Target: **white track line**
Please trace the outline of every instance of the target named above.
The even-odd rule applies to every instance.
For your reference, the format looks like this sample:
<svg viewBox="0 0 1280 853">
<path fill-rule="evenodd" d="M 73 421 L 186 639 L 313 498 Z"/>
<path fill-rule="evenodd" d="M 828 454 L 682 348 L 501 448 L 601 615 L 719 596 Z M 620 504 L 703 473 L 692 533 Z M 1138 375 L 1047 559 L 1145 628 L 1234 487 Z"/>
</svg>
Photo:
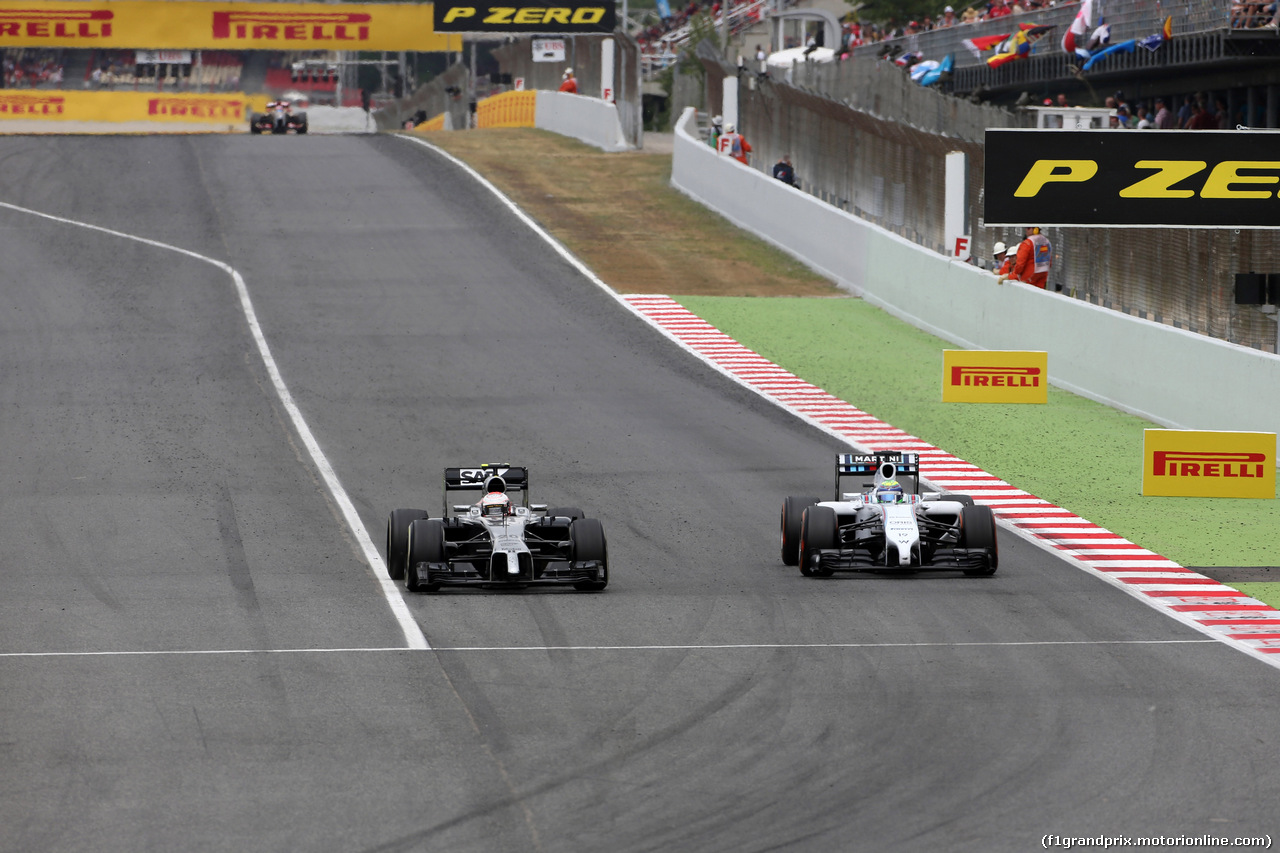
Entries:
<svg viewBox="0 0 1280 853">
<path fill-rule="evenodd" d="M 737 343 L 728 348 L 720 334 L 713 354 L 685 332 L 695 315 L 667 296 L 638 295 L 623 297 L 668 336 L 712 366 L 826 432 L 848 442 L 859 451 L 908 450 L 921 453 L 921 470 L 933 490 L 971 494 L 976 502 L 990 506 L 1006 528 L 1043 549 L 1075 562 L 1079 567 L 1187 625 L 1276 666 L 1280 666 L 1280 611 L 1151 551 L 1014 486 L 950 454 L 873 417 L 842 401 L 825 402 L 819 407 L 795 402 L 799 398 L 779 390 L 806 384 L 797 377 L 763 368 L 760 355 Z M 1220 610 L 1223 605 L 1249 608 L 1235 612 Z M 1190 594 L 1196 603 L 1185 602 Z"/>
<path fill-rule="evenodd" d="M 225 263 L 176 246 L 103 227 L 0 202 L 2 208 L 60 223 L 98 232 L 172 252 L 209 264 L 227 273 L 233 280 L 242 310 L 263 363 L 270 377 L 276 393 L 307 450 L 380 584 L 382 593 L 403 633 L 409 648 L 422 649 L 430 647 L 396 586 L 344 488 L 320 447 L 284 382 L 253 309 L 246 283 L 237 270 Z"/>
<path fill-rule="evenodd" d="M 411 649 L 400 647 L 267 649 L 177 650 L 75 652 L 24 652 L 0 653 L 0 659 L 15 658 L 135 657 L 144 656 L 217 656 L 376 653 L 416 651 L 447 652 L 498 652 L 607 651 L 682 651 L 913 648 L 1024 647 L 1060 646 L 1168 645 L 1213 644 L 1213 639 L 1181 640 L 1090 640 L 982 642 L 858 643 L 772 643 L 612 645 L 514 646 L 481 646 L 433 647 L 429 649 Z"/>
<path fill-rule="evenodd" d="M 1190 571 L 1163 557 L 1107 560 L 1089 556 L 1087 549 L 1062 550 L 1054 546 L 1054 533 L 1041 529 L 1050 523 L 1101 532 L 1109 532 L 1067 511 L 999 480 L 981 469 L 877 419 L 777 366 L 767 373 L 768 381 L 756 381 L 754 373 L 770 362 L 665 295 L 620 295 L 479 172 L 453 155 L 419 137 L 402 134 L 402 138 L 431 150 L 469 175 L 588 280 L 688 352 L 733 381 L 865 454 L 877 450 L 904 450 L 921 453 L 921 468 L 932 489 L 972 494 L 976 502 L 991 506 L 1001 525 L 1040 548 L 1075 562 L 1079 567 L 1176 620 L 1280 669 L 1280 611 L 1247 597 L 1247 603 L 1268 608 L 1276 618 L 1274 635 L 1234 632 L 1197 612 L 1172 609 L 1190 592 L 1199 600 L 1210 596 L 1238 602 L 1242 592 Z M 1170 584 L 1149 575 L 1152 567 L 1185 574 L 1196 586 Z M 956 470 L 992 480 L 980 486 L 966 478 L 955 478 Z M 1113 543 L 1126 541 L 1114 535 Z M 1133 575 L 1122 574 L 1127 566 Z"/>
</svg>

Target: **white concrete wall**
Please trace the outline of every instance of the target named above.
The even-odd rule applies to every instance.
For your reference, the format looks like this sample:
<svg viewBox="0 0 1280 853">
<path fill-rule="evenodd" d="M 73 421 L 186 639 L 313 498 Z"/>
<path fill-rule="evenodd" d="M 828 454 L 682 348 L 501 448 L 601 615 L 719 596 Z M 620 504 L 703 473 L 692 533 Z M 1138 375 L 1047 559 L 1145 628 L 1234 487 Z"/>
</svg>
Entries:
<svg viewBox="0 0 1280 853">
<path fill-rule="evenodd" d="M 535 121 L 536 127 L 574 138 L 608 152 L 616 152 L 630 149 L 623 132 L 616 105 L 591 97 L 554 91 L 537 90 Z"/>
<path fill-rule="evenodd" d="M 690 107 L 678 122 L 674 141 L 672 183 L 680 191 L 792 255 L 847 290 L 913 324 L 965 349 L 1047 350 L 1051 384 L 1173 428 L 1280 432 L 1280 357 L 1131 316 L 1015 282 L 997 285 L 993 274 L 925 249 L 716 152 L 692 133 L 694 112 Z"/>
</svg>

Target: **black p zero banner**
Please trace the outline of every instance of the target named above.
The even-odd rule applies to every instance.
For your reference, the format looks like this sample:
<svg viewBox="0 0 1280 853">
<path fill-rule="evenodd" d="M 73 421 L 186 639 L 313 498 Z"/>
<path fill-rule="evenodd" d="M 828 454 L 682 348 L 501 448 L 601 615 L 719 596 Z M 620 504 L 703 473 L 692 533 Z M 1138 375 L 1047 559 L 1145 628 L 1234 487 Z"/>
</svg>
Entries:
<svg viewBox="0 0 1280 853">
<path fill-rule="evenodd" d="M 613 32 L 616 26 L 616 0 L 603 0 L 599 2 L 584 2 L 580 0 L 552 0 L 545 2 L 526 0 L 463 2 L 459 0 L 434 0 L 433 27 L 435 32 L 491 32 L 515 34 L 534 33 L 568 34 Z"/>
<path fill-rule="evenodd" d="M 1244 228 L 1280 228 L 1280 133 L 1264 131 L 1093 130 L 988 130 L 985 135 L 984 225 L 1025 226 Z"/>
</svg>

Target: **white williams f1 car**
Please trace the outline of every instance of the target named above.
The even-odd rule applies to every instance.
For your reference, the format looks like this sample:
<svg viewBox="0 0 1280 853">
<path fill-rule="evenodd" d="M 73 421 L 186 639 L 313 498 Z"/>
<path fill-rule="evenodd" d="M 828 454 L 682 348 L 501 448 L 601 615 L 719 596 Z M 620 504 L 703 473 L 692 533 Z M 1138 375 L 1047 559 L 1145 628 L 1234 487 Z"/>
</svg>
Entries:
<svg viewBox="0 0 1280 853">
<path fill-rule="evenodd" d="M 834 500 L 824 501 L 817 498 L 790 496 L 784 499 L 781 516 L 781 554 L 784 565 L 798 565 L 806 577 L 829 577 L 835 572 L 911 572 L 923 570 L 958 569 L 971 576 L 994 575 L 998 565 L 996 526 L 991 508 L 975 505 L 971 496 L 919 492 L 919 455 L 910 453 L 882 452 L 868 455 L 837 454 Z M 841 487 L 846 478 L 858 478 L 866 491 L 844 492 Z"/>
<path fill-rule="evenodd" d="M 409 591 L 435 592 L 444 586 L 523 587 L 531 585 L 570 585 L 582 591 L 602 591 L 608 584 L 607 546 L 600 520 L 588 517 L 577 507 L 550 508 L 528 502 L 529 476 L 526 468 L 501 464 L 486 464 L 470 468 L 446 468 L 444 474 L 444 516 L 432 517 L 422 509 L 395 509 L 387 524 L 387 562 L 391 579 L 404 581 Z M 450 514 L 449 493 L 457 491 L 480 492 L 483 496 L 473 504 L 454 505 Z M 519 493 L 521 503 L 515 504 L 509 495 Z"/>
</svg>

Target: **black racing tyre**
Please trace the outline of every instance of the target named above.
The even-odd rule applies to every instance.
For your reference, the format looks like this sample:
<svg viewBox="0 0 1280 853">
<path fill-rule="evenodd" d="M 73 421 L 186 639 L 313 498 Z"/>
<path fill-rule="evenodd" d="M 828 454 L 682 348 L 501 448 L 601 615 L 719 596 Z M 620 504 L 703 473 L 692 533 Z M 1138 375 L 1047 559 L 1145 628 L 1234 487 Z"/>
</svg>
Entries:
<svg viewBox="0 0 1280 853">
<path fill-rule="evenodd" d="M 301 123 L 296 126 L 296 134 L 306 134 L 308 131 L 308 124 L 304 119 Z"/>
<path fill-rule="evenodd" d="M 938 500 L 943 501 L 951 501 L 958 502 L 967 507 L 976 506 L 975 501 L 971 496 L 959 494 L 941 494 Z"/>
<path fill-rule="evenodd" d="M 387 567 L 390 578 L 394 580 L 403 579 L 408 555 L 408 528 L 413 520 L 429 517 L 426 511 L 418 509 L 396 509 L 390 514 L 387 526 L 386 553 Z"/>
<path fill-rule="evenodd" d="M 781 558 L 784 565 L 795 566 L 799 561 L 799 549 L 802 515 L 805 508 L 817 503 L 819 499 L 815 497 L 789 496 L 784 499 L 782 506 L 780 524 Z"/>
<path fill-rule="evenodd" d="M 578 518 L 571 523 L 569 530 L 571 545 L 571 558 L 572 562 L 599 561 L 601 565 L 600 580 L 580 580 L 574 584 L 575 589 L 583 591 L 600 591 L 605 589 L 608 583 L 608 568 L 607 545 L 601 522 L 593 518 Z"/>
<path fill-rule="evenodd" d="M 262 132 L 262 128 L 255 123 L 251 123 L 250 128 L 250 133 L 256 135 L 260 135 Z"/>
<path fill-rule="evenodd" d="M 405 575 L 406 587 L 411 592 L 433 592 L 439 589 L 440 583 L 424 583 L 419 574 L 418 563 L 442 563 L 446 561 L 444 524 L 438 519 L 418 519 L 410 525 L 408 535 L 408 556 Z"/>
<path fill-rule="evenodd" d="M 567 517 L 572 521 L 585 518 L 585 513 L 581 508 L 575 507 L 561 506 L 563 507 L 550 507 L 547 512 L 547 517 Z"/>
<path fill-rule="evenodd" d="M 964 573 L 970 576 L 990 576 L 996 572 L 998 565 L 998 545 L 995 518 L 990 506 L 965 506 L 962 511 L 961 518 L 962 530 L 960 547 L 975 549 L 987 549 L 990 558 L 987 567 L 975 569 L 966 569 Z"/>
<path fill-rule="evenodd" d="M 838 520 L 835 510 L 829 507 L 814 505 L 806 508 L 802 516 L 800 540 L 798 554 L 800 570 L 806 577 L 830 577 L 833 571 L 810 567 L 809 557 L 812 552 L 821 549 L 836 549 L 839 544 L 839 529 Z"/>
</svg>

